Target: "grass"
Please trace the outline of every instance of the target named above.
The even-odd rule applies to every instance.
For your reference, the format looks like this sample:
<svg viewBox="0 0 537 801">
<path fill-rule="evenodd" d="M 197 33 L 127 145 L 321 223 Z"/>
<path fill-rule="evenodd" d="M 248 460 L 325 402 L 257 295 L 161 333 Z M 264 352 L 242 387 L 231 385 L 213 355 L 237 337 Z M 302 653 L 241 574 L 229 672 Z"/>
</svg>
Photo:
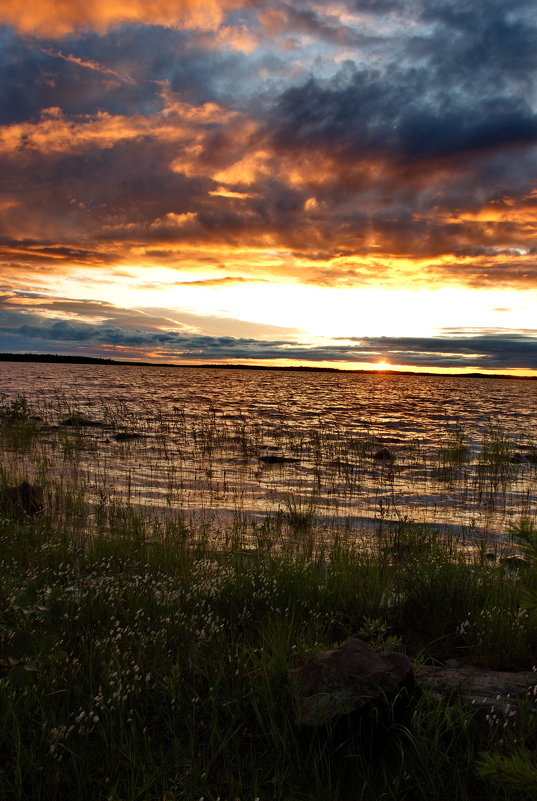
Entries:
<svg viewBox="0 0 537 801">
<path fill-rule="evenodd" d="M 535 620 L 519 614 L 522 583 L 518 575 L 507 577 L 503 569 L 464 560 L 432 533 L 425 549 L 415 547 L 414 534 L 408 526 L 409 548 L 393 562 L 388 547 L 374 554 L 336 542 L 309 556 L 295 546 L 285 554 L 231 547 L 225 552 L 206 550 L 187 530 L 162 527 L 141 542 L 138 528 L 126 525 L 122 536 L 96 535 L 80 547 L 47 521 L 1 521 L 3 673 L 0 721 L 0 797 L 7 799 L 73 798 L 118 799 L 324 799 L 431 798 L 441 785 L 447 799 L 519 798 L 519 790 L 492 791 L 477 767 L 483 751 L 498 759 L 512 748 L 535 748 L 537 729 L 532 701 L 515 728 L 484 722 L 472 709 L 423 695 L 401 720 L 395 712 L 379 718 L 374 710 L 347 730 L 306 734 L 295 727 L 287 674 L 319 649 L 332 647 L 352 632 L 361 632 L 379 649 L 395 647 L 422 661 L 452 656 L 501 668 L 529 667 L 537 661 Z"/>
<path fill-rule="evenodd" d="M 459 540 L 402 517 L 396 526 L 379 525 L 369 534 L 367 547 L 344 530 L 326 531 L 319 516 L 319 488 L 291 494 L 292 465 L 275 466 L 289 480 L 283 508 L 251 518 L 239 508 L 227 526 L 208 515 L 190 520 L 170 506 L 164 509 L 137 504 L 135 491 L 112 492 L 110 467 L 99 463 L 89 472 L 87 443 L 95 443 L 94 431 L 39 432 L 29 417 L 0 425 L 4 448 L 3 483 L 9 486 L 28 474 L 43 484 L 47 500 L 42 514 L 15 519 L 4 510 L 0 519 L 0 800 L 85 799 L 124 801 L 218 801 L 327 801 L 445 798 L 476 801 L 532 798 L 537 750 L 537 701 L 530 695 L 515 722 L 504 721 L 451 699 L 424 692 L 410 704 L 395 704 L 312 733 L 297 728 L 288 674 L 318 650 L 334 647 L 352 633 L 360 633 L 379 651 L 402 650 L 417 662 L 439 662 L 448 658 L 499 669 L 530 669 L 537 661 L 535 529 L 527 520 L 510 532 L 527 557 L 527 568 L 503 564 L 500 544 L 495 559 L 489 559 L 491 544 L 466 549 Z M 318 433 L 315 442 L 316 466 L 340 460 L 333 470 L 349 485 L 365 457 L 364 448 L 345 443 L 345 455 Z M 196 454 L 216 462 L 231 438 L 212 417 L 197 429 Z M 182 420 L 161 433 L 170 466 L 178 439 L 186 448 L 188 433 Z M 126 442 L 116 447 L 127 472 L 143 444 Z M 250 442 L 243 420 L 235 443 L 245 457 L 260 445 Z M 307 453 L 308 443 L 286 431 L 287 454 Z M 182 463 L 171 474 L 175 490 L 195 466 Z M 452 458 L 454 466 L 466 465 L 467 455 L 455 443 Z M 379 481 L 389 480 L 388 467 L 379 466 Z M 120 424 L 112 419 L 104 434 L 112 434 Z"/>
</svg>

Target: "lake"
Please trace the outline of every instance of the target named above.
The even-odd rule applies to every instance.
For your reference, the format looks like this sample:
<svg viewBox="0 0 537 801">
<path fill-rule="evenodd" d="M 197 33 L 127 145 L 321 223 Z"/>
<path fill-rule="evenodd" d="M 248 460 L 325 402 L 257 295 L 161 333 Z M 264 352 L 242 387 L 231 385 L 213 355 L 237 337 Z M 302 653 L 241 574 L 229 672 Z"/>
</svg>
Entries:
<svg viewBox="0 0 537 801">
<path fill-rule="evenodd" d="M 96 507 L 110 500 L 159 514 L 174 514 L 216 526 L 238 519 L 262 520 L 271 515 L 313 522 L 325 532 L 367 533 L 381 524 L 409 520 L 433 525 L 437 530 L 504 538 L 511 524 L 523 516 L 537 516 L 537 381 L 525 380 L 405 375 L 390 373 L 336 373 L 142 366 L 64 365 L 32 363 L 0 363 L 0 390 L 10 399 L 24 393 L 43 419 L 43 427 L 29 451 L 3 442 L 2 464 L 8 480 L 39 480 L 45 470 L 65 484 L 76 480 Z M 98 425 L 78 427 L 60 424 L 76 413 Z"/>
</svg>

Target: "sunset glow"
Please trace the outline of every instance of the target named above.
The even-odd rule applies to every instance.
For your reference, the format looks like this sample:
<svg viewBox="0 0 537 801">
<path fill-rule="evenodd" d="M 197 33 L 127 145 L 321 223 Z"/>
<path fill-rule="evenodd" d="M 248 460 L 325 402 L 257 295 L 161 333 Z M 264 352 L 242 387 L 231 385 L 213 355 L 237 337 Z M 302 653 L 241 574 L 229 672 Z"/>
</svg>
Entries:
<svg viewBox="0 0 537 801">
<path fill-rule="evenodd" d="M 536 25 L 534 8 L 524 0 L 495 0 L 483 5 L 454 0 L 343 0 L 327 4 L 273 0 L 159 0 L 26 3 L 8 0 L 0 5 L 2 79 L 0 134 L 0 351 L 78 354 L 161 362 L 328 366 L 348 369 L 537 375 L 537 164 Z"/>
</svg>

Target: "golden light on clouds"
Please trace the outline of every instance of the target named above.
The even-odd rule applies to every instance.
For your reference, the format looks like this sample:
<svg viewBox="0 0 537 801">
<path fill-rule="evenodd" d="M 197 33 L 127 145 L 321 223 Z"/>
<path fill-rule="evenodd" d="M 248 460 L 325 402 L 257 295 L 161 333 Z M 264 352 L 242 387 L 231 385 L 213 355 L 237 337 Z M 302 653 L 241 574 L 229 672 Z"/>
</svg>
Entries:
<svg viewBox="0 0 537 801">
<path fill-rule="evenodd" d="M 537 115 L 530 101 L 535 87 L 535 21 L 526 6 L 518 8 L 516 26 L 507 0 L 497 0 L 485 15 L 459 0 L 453 0 L 451 16 L 440 5 L 409 2 L 260 3 L 247 0 L 68 0 L 44 2 L 5 0 L 0 6 L 5 104 L 0 121 L 0 255 L 3 292 L 0 310 L 0 346 L 4 349 L 116 349 L 159 359 L 333 365 L 389 370 L 537 371 L 537 161 Z"/>
<path fill-rule="evenodd" d="M 22 34 L 35 34 L 40 36 L 61 37 L 79 29 L 94 29 L 103 31 L 117 25 L 128 23 L 144 23 L 160 25 L 172 25 L 205 30 L 216 30 L 222 21 L 224 12 L 242 6 L 240 0 L 170 0 L 116 0 L 112 3 L 107 0 L 48 0 L 44 3 L 39 0 L 2 0 L 0 7 L 0 22 L 15 26 Z"/>
</svg>

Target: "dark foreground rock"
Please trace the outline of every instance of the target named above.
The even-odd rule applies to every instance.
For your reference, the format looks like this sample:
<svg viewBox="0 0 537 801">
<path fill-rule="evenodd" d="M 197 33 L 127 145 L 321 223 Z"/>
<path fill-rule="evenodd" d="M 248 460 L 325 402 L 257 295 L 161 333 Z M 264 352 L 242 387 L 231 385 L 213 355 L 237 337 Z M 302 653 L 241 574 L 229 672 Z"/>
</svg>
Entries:
<svg viewBox="0 0 537 801">
<path fill-rule="evenodd" d="M 410 658 L 398 653 L 380 655 L 357 636 L 351 636 L 337 649 L 317 653 L 308 664 L 291 672 L 290 681 L 296 707 L 297 724 L 306 727 L 320 727 L 356 712 L 367 706 L 397 698 L 397 704 L 411 707 L 413 694 L 400 693 L 402 689 L 430 692 L 439 701 L 459 700 L 503 719 L 516 717 L 521 703 L 534 703 L 537 698 L 537 671 L 512 672 L 492 670 L 476 666 L 461 665 L 457 660 L 449 660 L 449 665 L 425 665 L 414 672 Z"/>
<path fill-rule="evenodd" d="M 32 516 L 43 510 L 44 506 L 44 493 L 42 487 L 36 485 L 32 485 L 27 481 L 23 481 L 17 486 L 9 486 L 0 490 L 0 513 L 12 518 L 18 519 L 22 519 L 26 516 Z"/>
<path fill-rule="evenodd" d="M 338 649 L 320 652 L 306 665 L 292 672 L 290 677 L 297 708 L 297 723 L 304 726 L 322 726 L 343 715 L 348 715 L 377 700 L 396 693 L 400 688 L 413 686 L 412 666 L 410 659 L 404 655 L 395 653 L 384 655 L 376 653 L 371 647 L 356 636 L 350 636 Z"/>
</svg>

